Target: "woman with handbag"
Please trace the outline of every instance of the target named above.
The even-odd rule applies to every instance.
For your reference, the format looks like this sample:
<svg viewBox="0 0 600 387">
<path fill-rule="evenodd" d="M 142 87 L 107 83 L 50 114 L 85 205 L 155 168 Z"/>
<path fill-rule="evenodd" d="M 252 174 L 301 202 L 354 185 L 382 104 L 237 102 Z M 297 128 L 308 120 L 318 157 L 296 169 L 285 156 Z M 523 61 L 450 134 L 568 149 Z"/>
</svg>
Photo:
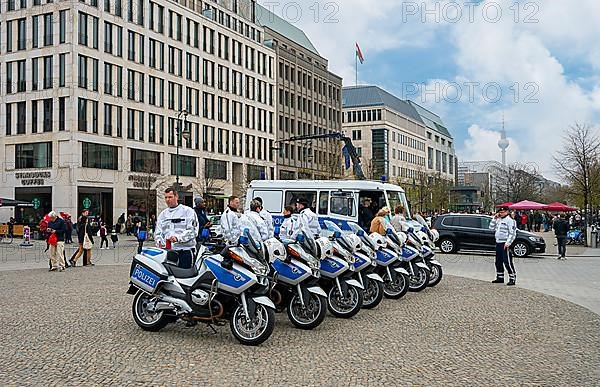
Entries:
<svg viewBox="0 0 600 387">
<path fill-rule="evenodd" d="M 95 266 L 91 261 L 92 253 L 92 248 L 94 243 L 91 228 L 89 224 L 87 216 L 81 216 L 78 231 L 78 237 L 79 241 L 83 241 L 82 247 L 84 254 L 84 260 L 83 267 L 88 265 Z M 71 260 L 71 265 L 75 266 L 79 256 L 75 255 Z"/>
</svg>

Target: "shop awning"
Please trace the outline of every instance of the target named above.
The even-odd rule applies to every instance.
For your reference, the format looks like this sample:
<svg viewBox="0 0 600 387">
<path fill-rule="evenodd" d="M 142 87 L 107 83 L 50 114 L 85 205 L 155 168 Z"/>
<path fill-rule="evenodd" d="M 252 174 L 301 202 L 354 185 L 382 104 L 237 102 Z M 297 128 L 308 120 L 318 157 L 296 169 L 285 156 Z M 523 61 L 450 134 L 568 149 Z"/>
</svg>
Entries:
<svg viewBox="0 0 600 387">
<path fill-rule="evenodd" d="M 29 202 L 16 200 L 12 199 L 0 198 L 0 207 L 34 207 L 34 205 L 33 204 Z"/>
<path fill-rule="evenodd" d="M 571 207 L 570 207 L 562 203 L 557 202 L 547 205 L 547 206 L 546 210 L 554 212 L 570 212 L 575 211 L 578 209 Z"/>
<path fill-rule="evenodd" d="M 510 209 L 515 210 L 545 210 L 547 206 L 544 204 L 539 203 L 531 201 L 524 200 L 524 201 L 519 202 L 509 206 Z"/>
</svg>

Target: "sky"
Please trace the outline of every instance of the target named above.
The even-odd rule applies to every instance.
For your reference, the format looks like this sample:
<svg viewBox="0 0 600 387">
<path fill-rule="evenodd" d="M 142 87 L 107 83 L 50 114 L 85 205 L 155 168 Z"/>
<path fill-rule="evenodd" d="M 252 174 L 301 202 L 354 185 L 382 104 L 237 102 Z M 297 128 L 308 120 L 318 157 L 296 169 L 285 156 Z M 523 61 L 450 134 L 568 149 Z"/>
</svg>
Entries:
<svg viewBox="0 0 600 387">
<path fill-rule="evenodd" d="M 569 1 L 565 0 L 525 1 L 506 0 L 452 1 L 348 0 L 338 1 L 312 0 L 280 1 L 260 0 L 261 4 L 291 23 L 304 30 L 321 55 L 329 60 L 330 70 L 344 78 L 344 86 L 355 85 L 355 42 L 359 43 L 366 61 L 358 66 L 358 83 L 377 85 L 403 99 L 410 99 L 426 107 L 441 117 L 455 139 L 456 151 L 460 160 L 501 160 L 501 154 L 497 146 L 503 121 L 511 144 L 507 151 L 507 161 L 535 165 L 544 176 L 560 180 L 552 168 L 552 155 L 560 149 L 566 128 L 576 123 L 595 125 L 600 122 L 600 2 L 593 0 Z"/>
</svg>

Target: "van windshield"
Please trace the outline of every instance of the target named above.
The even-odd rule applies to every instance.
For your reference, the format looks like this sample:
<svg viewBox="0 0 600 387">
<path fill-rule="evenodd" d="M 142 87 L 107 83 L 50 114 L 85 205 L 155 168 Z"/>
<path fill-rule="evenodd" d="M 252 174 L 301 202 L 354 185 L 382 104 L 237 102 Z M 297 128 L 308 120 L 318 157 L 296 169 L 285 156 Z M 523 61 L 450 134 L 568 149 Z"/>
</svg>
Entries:
<svg viewBox="0 0 600 387">
<path fill-rule="evenodd" d="M 396 191 L 386 191 L 388 201 L 390 210 L 393 215 L 394 209 L 398 206 L 402 206 L 404 209 L 404 215 L 406 219 L 412 219 L 411 213 L 407 203 L 406 196 L 404 192 Z"/>
</svg>

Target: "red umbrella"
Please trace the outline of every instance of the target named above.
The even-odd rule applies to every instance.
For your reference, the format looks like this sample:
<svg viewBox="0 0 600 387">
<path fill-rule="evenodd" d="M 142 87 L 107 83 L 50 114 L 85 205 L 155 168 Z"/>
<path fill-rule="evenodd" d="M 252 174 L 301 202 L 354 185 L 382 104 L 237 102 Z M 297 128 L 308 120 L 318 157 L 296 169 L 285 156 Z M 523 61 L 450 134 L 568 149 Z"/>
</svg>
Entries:
<svg viewBox="0 0 600 387">
<path fill-rule="evenodd" d="M 571 207 L 559 202 L 556 202 L 548 205 L 547 206 L 546 210 L 554 212 L 568 212 L 575 211 L 578 209 Z"/>
<path fill-rule="evenodd" d="M 506 202 L 508 203 L 504 203 L 502 204 L 496 205 L 496 208 L 509 207 L 513 205 L 515 203 L 511 202 Z"/>
<path fill-rule="evenodd" d="M 508 207 L 511 209 L 514 210 L 542 210 L 546 209 L 547 205 L 539 203 L 525 200 L 514 204 Z"/>
</svg>

